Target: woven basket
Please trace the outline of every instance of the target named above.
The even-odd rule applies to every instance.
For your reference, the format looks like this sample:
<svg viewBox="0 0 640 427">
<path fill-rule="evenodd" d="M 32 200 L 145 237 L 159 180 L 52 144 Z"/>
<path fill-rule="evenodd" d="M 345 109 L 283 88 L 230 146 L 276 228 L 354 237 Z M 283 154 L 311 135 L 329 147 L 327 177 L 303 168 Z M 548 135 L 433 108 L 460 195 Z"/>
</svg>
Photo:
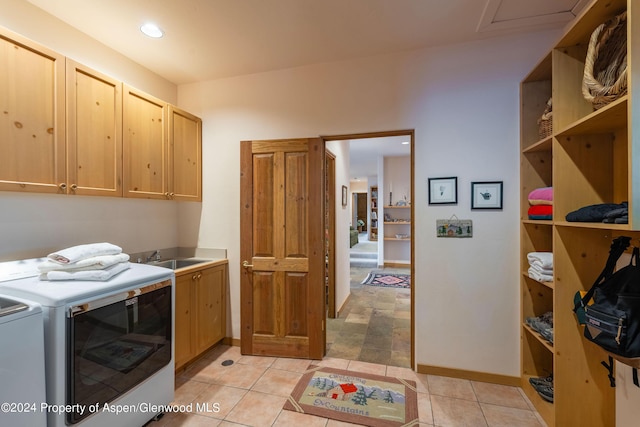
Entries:
<svg viewBox="0 0 640 427">
<path fill-rule="evenodd" d="M 585 99 L 592 103 L 594 109 L 599 109 L 621 97 L 627 93 L 627 38 L 626 11 L 602 24 L 592 33 L 586 57 L 582 89 Z"/>
<path fill-rule="evenodd" d="M 553 129 L 552 103 L 552 99 L 550 98 L 547 103 L 547 105 L 541 117 L 537 122 L 539 126 L 538 130 L 539 132 L 539 139 L 542 140 L 552 135 Z"/>
</svg>

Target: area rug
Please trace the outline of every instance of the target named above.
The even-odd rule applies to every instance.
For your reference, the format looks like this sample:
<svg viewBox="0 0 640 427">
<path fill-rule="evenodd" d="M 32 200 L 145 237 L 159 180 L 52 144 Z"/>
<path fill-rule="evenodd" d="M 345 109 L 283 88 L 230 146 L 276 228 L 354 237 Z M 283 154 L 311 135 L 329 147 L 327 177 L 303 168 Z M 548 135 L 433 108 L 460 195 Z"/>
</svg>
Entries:
<svg viewBox="0 0 640 427">
<path fill-rule="evenodd" d="M 416 382 L 408 380 L 311 365 L 300 380 L 284 405 L 284 409 L 372 427 L 388 427 L 415 426 L 419 425 L 418 416 Z"/>
<path fill-rule="evenodd" d="M 410 283 L 411 275 L 407 274 L 396 274 L 380 272 L 371 272 L 364 280 L 362 284 L 366 285 L 375 286 L 385 287 L 402 288 L 410 288 Z"/>
</svg>

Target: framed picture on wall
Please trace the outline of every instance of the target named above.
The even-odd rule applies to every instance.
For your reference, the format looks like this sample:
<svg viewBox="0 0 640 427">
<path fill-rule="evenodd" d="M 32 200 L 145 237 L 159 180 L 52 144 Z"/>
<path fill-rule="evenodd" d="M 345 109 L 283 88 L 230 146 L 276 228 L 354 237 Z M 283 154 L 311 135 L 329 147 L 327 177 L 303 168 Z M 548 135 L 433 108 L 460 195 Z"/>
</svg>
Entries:
<svg viewBox="0 0 640 427">
<path fill-rule="evenodd" d="M 502 209 L 503 205 L 503 181 L 494 181 L 492 182 L 471 182 L 471 189 L 472 197 L 471 204 L 471 209 Z"/>
<path fill-rule="evenodd" d="M 428 178 L 428 200 L 429 205 L 442 204 L 457 204 L 457 177 L 448 177 L 444 178 Z"/>
<path fill-rule="evenodd" d="M 343 185 L 342 188 L 342 205 L 343 207 L 347 206 L 348 191 L 347 187 Z"/>
</svg>

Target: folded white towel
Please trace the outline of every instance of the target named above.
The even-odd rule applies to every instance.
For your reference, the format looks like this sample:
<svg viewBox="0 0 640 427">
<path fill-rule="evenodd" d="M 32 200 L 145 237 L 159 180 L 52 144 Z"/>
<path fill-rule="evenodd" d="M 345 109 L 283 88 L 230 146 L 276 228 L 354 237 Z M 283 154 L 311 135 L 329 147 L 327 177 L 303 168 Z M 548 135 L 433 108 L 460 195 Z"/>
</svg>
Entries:
<svg viewBox="0 0 640 427">
<path fill-rule="evenodd" d="M 533 268 L 529 268 L 528 271 L 528 276 L 531 278 L 540 282 L 549 282 L 553 281 L 553 275 L 543 274 L 539 272 L 535 269 Z"/>
<path fill-rule="evenodd" d="M 553 256 L 552 252 L 532 252 L 527 254 L 527 257 L 530 265 L 536 265 L 542 268 L 547 269 L 553 269 Z"/>
<path fill-rule="evenodd" d="M 96 270 L 104 269 L 113 265 L 123 262 L 129 261 L 129 254 L 121 253 L 116 255 L 105 255 L 87 258 L 70 264 L 60 264 L 51 260 L 47 260 L 38 265 L 38 270 L 42 273 L 46 273 L 52 271 L 73 271 Z"/>
<path fill-rule="evenodd" d="M 67 264 L 74 263 L 87 258 L 104 255 L 115 255 L 122 252 L 122 248 L 112 244 L 104 242 L 106 243 L 99 243 L 79 245 L 68 248 L 49 254 L 48 258 L 53 261 L 62 264 Z"/>
<path fill-rule="evenodd" d="M 78 280 L 89 281 L 106 281 L 118 274 L 130 268 L 130 262 L 122 262 L 124 263 L 119 263 L 105 269 L 97 270 L 73 271 L 51 271 L 40 276 L 41 280 L 58 281 Z"/>
<path fill-rule="evenodd" d="M 553 269 L 542 268 L 539 264 L 534 264 L 530 266 L 530 269 L 532 269 L 536 272 L 540 274 L 551 275 L 553 275 Z"/>
</svg>

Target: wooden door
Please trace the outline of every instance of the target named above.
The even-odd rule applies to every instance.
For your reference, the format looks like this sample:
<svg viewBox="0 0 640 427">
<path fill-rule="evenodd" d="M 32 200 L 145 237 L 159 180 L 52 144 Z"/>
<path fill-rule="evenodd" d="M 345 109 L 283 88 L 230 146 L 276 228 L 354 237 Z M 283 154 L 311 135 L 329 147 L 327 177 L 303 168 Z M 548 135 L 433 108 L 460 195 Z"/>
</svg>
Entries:
<svg viewBox="0 0 640 427">
<path fill-rule="evenodd" d="M 0 154 L 0 190 L 57 193 L 66 193 L 64 106 L 65 102 L 64 88 L 65 57 L 6 30 L 0 32 Z"/>
<path fill-rule="evenodd" d="M 241 146 L 241 257 L 245 265 L 241 270 L 241 352 L 245 354 L 320 359 L 324 356 L 325 344 L 324 324 L 325 308 L 324 280 L 325 276 L 324 177 L 324 141 L 320 138 L 270 141 L 242 141 Z"/>
<path fill-rule="evenodd" d="M 68 189 L 69 194 L 112 196 L 122 197 L 122 83 L 67 58 L 67 129 Z"/>
<path fill-rule="evenodd" d="M 124 137 L 123 156 L 124 196 L 137 198 L 164 199 L 170 198 L 168 187 L 168 178 L 167 143 L 165 121 L 168 105 L 163 101 L 124 84 L 123 109 L 123 117 Z"/>
<path fill-rule="evenodd" d="M 173 106 L 169 106 L 169 127 L 168 131 L 169 137 L 169 191 L 171 199 L 186 201 L 202 201 L 202 169 L 201 146 L 202 120 L 192 114 Z"/>
</svg>

